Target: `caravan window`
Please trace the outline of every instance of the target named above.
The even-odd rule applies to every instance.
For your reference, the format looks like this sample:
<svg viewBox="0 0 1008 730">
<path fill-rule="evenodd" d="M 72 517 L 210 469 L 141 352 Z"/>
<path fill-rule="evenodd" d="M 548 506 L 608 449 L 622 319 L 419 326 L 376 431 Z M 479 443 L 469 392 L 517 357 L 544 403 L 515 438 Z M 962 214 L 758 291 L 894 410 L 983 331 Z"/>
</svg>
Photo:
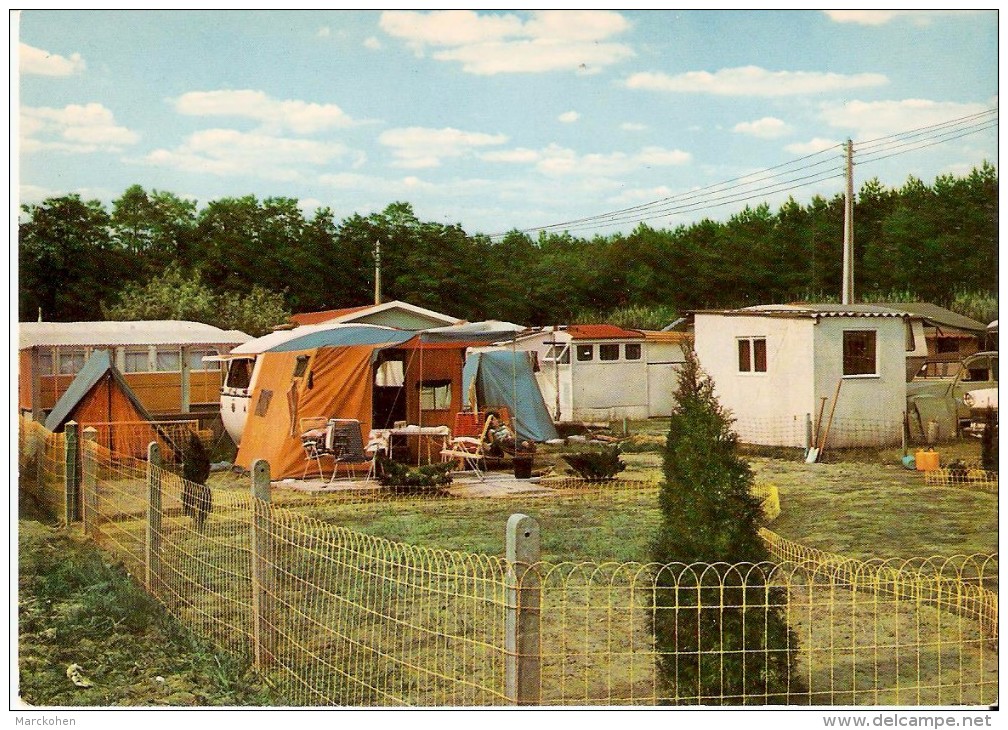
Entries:
<svg viewBox="0 0 1008 730">
<path fill-rule="evenodd" d="M 626 360 L 637 360 L 641 359 L 642 348 L 640 344 L 628 344 L 630 343 L 624 345 L 624 356 Z"/>
<path fill-rule="evenodd" d="M 243 389 L 248 387 L 250 383 L 253 365 L 254 360 L 242 358 L 232 360 L 229 365 L 226 382 L 226 387 Z"/>
<path fill-rule="evenodd" d="M 297 356 L 294 371 L 292 377 L 302 377 L 306 371 L 309 359 L 309 356 L 305 355 Z"/>
<path fill-rule="evenodd" d="M 547 350 L 543 358 L 543 362 L 555 362 L 561 364 L 569 364 L 570 360 L 570 347 L 566 344 L 552 344 Z"/>
<path fill-rule="evenodd" d="M 147 350 L 141 351 L 126 351 L 124 354 L 124 369 L 126 373 L 147 372 L 150 370 L 149 363 L 149 354 Z"/>
<path fill-rule="evenodd" d="M 181 372 L 181 357 L 179 349 L 172 349 L 158 349 L 156 356 L 156 370 L 159 372 Z"/>
<path fill-rule="evenodd" d="M 202 350 L 198 351 L 190 351 L 187 355 L 190 371 L 210 371 L 219 370 L 220 366 L 217 361 L 206 362 L 202 361 L 204 357 L 219 354 L 214 350 Z"/>
<path fill-rule="evenodd" d="M 619 359 L 619 344 L 603 344 L 599 346 L 599 359 L 602 361 L 615 361 Z"/>
<path fill-rule="evenodd" d="M 420 384 L 420 406 L 422 410 L 448 410 L 451 406 L 451 380 L 439 380 L 437 381 L 422 381 Z"/>
<path fill-rule="evenodd" d="M 45 349 L 43 350 L 39 350 L 37 356 L 37 362 L 38 374 L 41 376 L 50 376 L 54 374 L 53 369 L 53 355 L 51 349 Z"/>
<path fill-rule="evenodd" d="M 60 350 L 58 359 L 59 365 L 59 375 L 75 375 L 83 368 L 85 360 L 85 355 L 83 350 Z"/>
<path fill-rule="evenodd" d="M 578 361 L 590 361 L 594 359 L 594 345 L 577 345 L 576 352 Z"/>
<path fill-rule="evenodd" d="M 876 356 L 876 332 L 872 330 L 843 331 L 843 376 L 868 375 L 877 375 Z"/>
</svg>

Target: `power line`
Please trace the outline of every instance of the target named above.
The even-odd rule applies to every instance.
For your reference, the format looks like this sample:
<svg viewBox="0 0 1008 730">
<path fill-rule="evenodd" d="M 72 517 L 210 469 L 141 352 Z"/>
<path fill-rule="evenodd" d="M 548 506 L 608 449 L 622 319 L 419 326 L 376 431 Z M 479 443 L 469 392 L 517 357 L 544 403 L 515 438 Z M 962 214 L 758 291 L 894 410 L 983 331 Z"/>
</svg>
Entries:
<svg viewBox="0 0 1008 730">
<path fill-rule="evenodd" d="M 843 172 L 833 173 L 827 171 L 783 180 L 778 178 L 798 174 L 836 160 L 825 155 L 843 147 L 838 144 L 774 166 L 675 195 L 613 211 L 551 224 L 521 229 L 516 232 L 526 234 L 560 229 L 569 230 L 589 230 L 626 222 L 651 220 L 677 213 L 693 212 L 740 202 L 745 202 L 774 193 L 785 192 L 843 176 Z M 959 139 L 997 126 L 997 107 L 965 116 L 856 143 L 859 154 L 858 164 L 862 165 Z M 504 238 L 506 232 L 490 235 L 491 240 Z M 819 161 L 809 162 L 818 157 Z"/>
</svg>

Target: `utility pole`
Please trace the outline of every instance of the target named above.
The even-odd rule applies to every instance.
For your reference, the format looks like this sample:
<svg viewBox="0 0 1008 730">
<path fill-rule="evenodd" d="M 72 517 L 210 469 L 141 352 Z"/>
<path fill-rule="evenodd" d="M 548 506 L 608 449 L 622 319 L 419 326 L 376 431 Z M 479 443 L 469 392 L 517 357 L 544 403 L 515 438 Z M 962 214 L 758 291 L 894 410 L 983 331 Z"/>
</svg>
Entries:
<svg viewBox="0 0 1008 730">
<path fill-rule="evenodd" d="M 853 173 L 853 142 L 848 138 L 846 145 L 846 153 L 845 176 L 846 182 L 844 220 L 843 265 L 842 304 L 853 304 L 854 294 L 853 255 L 853 218 L 854 196 Z"/>
<path fill-rule="evenodd" d="M 375 242 L 374 252 L 375 264 L 375 280 L 374 301 L 375 305 L 381 305 L 381 254 L 380 237 Z"/>
</svg>

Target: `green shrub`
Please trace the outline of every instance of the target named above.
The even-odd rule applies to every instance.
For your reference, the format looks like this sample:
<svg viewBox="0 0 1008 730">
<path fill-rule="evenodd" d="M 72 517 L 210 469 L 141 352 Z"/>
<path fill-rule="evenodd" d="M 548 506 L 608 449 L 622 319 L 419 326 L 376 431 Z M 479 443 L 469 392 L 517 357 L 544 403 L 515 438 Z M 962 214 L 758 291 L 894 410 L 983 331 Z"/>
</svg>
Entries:
<svg viewBox="0 0 1008 730">
<path fill-rule="evenodd" d="M 994 471 L 998 471 L 998 413 L 991 407 L 987 407 L 985 411 L 984 424 L 984 430 L 981 438 L 982 466 L 985 470 Z"/>
<path fill-rule="evenodd" d="M 378 465 L 378 480 L 382 486 L 397 492 L 436 492 L 452 482 L 451 472 L 455 466 L 454 462 L 437 463 L 411 468 L 387 458 L 380 458 Z"/>
<path fill-rule="evenodd" d="M 590 480 L 612 479 L 618 473 L 623 471 L 626 467 L 625 463 L 620 459 L 620 450 L 618 446 L 582 451 L 563 454 L 562 457 L 580 477 Z"/>
<path fill-rule="evenodd" d="M 678 377 L 677 404 L 671 418 L 664 463 L 665 480 L 659 498 L 663 521 L 651 555 L 660 564 L 671 565 L 657 573 L 653 625 L 661 675 L 671 696 L 692 704 L 770 704 L 786 702 L 788 692 L 799 692 L 800 678 L 794 670 L 796 641 L 785 619 L 786 589 L 767 586 L 765 570 L 733 570 L 732 564 L 769 562 L 770 556 L 757 531 L 761 517 L 759 501 L 751 495 L 754 478 L 747 462 L 739 457 L 731 418 L 714 397 L 712 379 L 701 369 L 695 353 L 690 348 Z M 695 562 L 711 566 L 703 571 L 683 568 Z"/>
</svg>

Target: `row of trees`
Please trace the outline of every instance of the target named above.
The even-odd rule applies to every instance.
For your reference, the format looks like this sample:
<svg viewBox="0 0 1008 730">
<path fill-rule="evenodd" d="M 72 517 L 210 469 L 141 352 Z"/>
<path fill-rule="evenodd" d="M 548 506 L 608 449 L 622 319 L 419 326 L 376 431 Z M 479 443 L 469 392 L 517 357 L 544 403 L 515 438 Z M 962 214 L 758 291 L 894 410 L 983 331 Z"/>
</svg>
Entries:
<svg viewBox="0 0 1008 730">
<path fill-rule="evenodd" d="M 634 307 L 685 309 L 789 301 L 840 291 L 843 199 L 815 197 L 806 205 L 790 199 L 774 213 L 767 204 L 745 209 L 722 222 L 709 219 L 669 229 L 640 224 L 632 233 L 580 237 L 552 232 L 534 237 L 515 231 L 496 242 L 455 225 L 419 221 L 409 203 L 395 202 L 378 214 L 354 215 L 337 222 L 331 209 L 321 208 L 307 217 L 293 198 L 221 198 L 203 206 L 169 193 L 132 186 L 109 209 L 71 194 L 24 206 L 19 228 L 20 318 L 56 320 L 93 319 L 122 305 L 124 293 L 135 293 L 172 269 L 225 301 L 242 300 L 256 285 L 284 310 L 296 312 L 359 305 L 373 299 L 374 243 L 381 240 L 383 293 L 387 299 L 402 299 L 468 319 L 499 318 L 529 324 L 547 324 Z M 994 168 L 986 164 L 964 177 L 941 176 L 930 186 L 913 177 L 899 189 L 888 189 L 873 179 L 862 186 L 855 205 L 855 276 L 859 299 L 894 290 L 944 304 L 958 291 L 996 292 L 998 178 Z"/>
</svg>

